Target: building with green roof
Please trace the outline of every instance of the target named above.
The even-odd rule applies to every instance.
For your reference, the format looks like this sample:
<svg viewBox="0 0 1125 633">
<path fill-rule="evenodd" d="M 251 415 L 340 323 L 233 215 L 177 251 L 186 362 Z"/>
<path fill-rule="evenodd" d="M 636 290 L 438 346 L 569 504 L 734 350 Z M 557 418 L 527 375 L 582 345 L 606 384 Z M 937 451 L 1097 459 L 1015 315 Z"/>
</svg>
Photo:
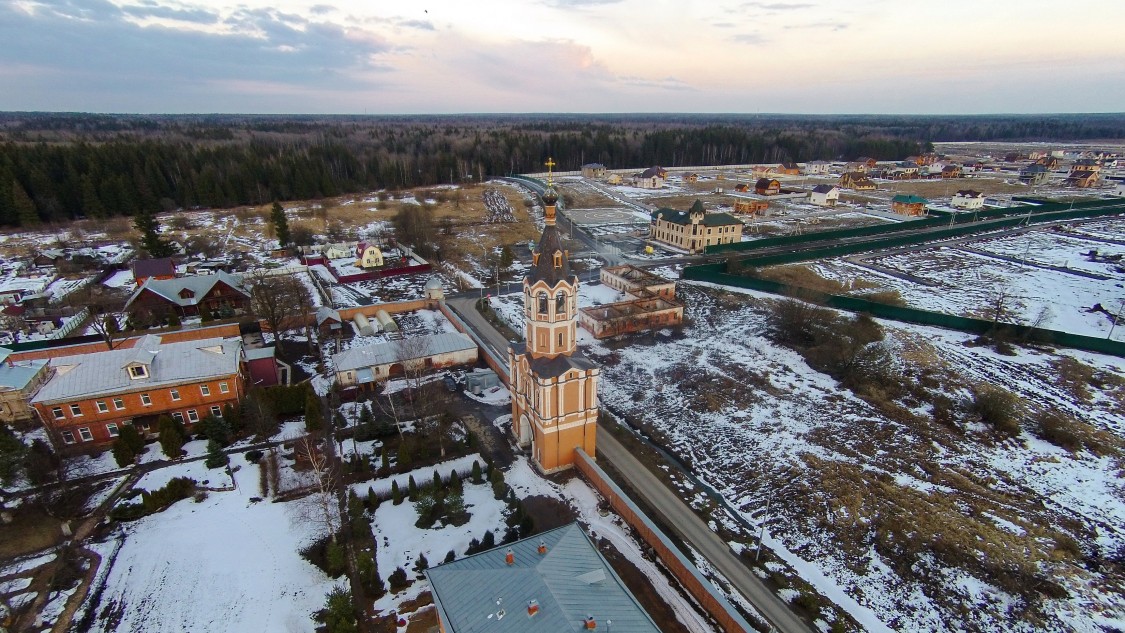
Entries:
<svg viewBox="0 0 1125 633">
<path fill-rule="evenodd" d="M 649 238 L 656 241 L 690 253 L 703 252 L 707 246 L 741 241 L 743 226 L 742 222 L 727 213 L 706 211 L 702 202 L 697 200 L 687 212 L 666 208 L 662 208 L 652 213 Z"/>
</svg>

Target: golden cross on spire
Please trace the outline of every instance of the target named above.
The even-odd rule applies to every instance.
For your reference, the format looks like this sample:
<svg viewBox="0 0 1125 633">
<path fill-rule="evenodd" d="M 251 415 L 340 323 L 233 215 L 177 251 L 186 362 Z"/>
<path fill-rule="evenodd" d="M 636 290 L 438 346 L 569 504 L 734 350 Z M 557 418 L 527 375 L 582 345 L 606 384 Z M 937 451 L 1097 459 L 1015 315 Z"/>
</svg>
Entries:
<svg viewBox="0 0 1125 633">
<path fill-rule="evenodd" d="M 552 177 L 552 169 L 556 164 L 550 156 L 545 163 L 548 168 L 548 186 L 553 186 Z"/>
</svg>

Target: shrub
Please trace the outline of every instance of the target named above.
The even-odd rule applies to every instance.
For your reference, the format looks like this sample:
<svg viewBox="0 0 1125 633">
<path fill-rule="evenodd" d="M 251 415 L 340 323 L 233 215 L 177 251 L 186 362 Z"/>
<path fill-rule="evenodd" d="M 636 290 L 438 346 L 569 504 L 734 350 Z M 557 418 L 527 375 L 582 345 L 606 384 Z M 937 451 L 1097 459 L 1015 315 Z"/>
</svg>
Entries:
<svg viewBox="0 0 1125 633">
<path fill-rule="evenodd" d="M 418 496 L 419 489 L 413 475 L 408 476 L 408 485 L 407 487 L 408 497 L 413 500 L 417 498 Z"/>
<path fill-rule="evenodd" d="M 428 569 L 429 565 L 428 561 L 424 554 L 419 554 L 418 558 L 414 566 L 415 571 L 420 574 L 424 570 Z"/>
<path fill-rule="evenodd" d="M 483 483 L 482 472 L 480 464 L 478 461 L 474 460 L 472 467 L 471 478 L 473 484 L 479 484 Z"/>
<path fill-rule="evenodd" d="M 308 383 L 297 385 L 280 385 L 268 387 L 259 390 L 262 396 L 276 414 L 284 416 L 304 414 L 308 395 L 314 393 Z"/>
<path fill-rule="evenodd" d="M 182 447 L 186 439 L 186 432 L 182 423 L 180 423 L 168 416 L 161 416 L 158 420 L 159 441 L 163 453 L 168 457 L 172 459 L 179 459 L 182 454 Z"/>
<path fill-rule="evenodd" d="M 264 454 L 262 450 L 254 450 L 246 451 L 245 456 L 246 460 L 251 463 L 257 463 L 261 459 Z"/>
<path fill-rule="evenodd" d="M 450 563 L 456 561 L 456 554 L 454 550 L 449 550 L 444 558 L 443 563 Z"/>
<path fill-rule="evenodd" d="M 126 424 L 121 427 L 118 438 L 113 443 L 112 451 L 115 461 L 119 467 L 125 467 L 133 464 L 136 458 L 144 449 L 144 439 L 136 429 L 130 424 Z"/>
<path fill-rule="evenodd" d="M 1095 370 L 1091 367 L 1074 358 L 1063 356 L 1051 364 L 1056 371 L 1059 384 L 1067 389 L 1069 393 L 1077 399 L 1084 402 L 1088 401 L 1091 396 L 1088 386 L 1095 382 Z"/>
<path fill-rule="evenodd" d="M 1048 410 L 1042 412 L 1035 416 L 1035 432 L 1042 439 L 1068 451 L 1075 452 L 1083 448 L 1082 438 L 1071 429 L 1075 421 L 1056 411 Z"/>
<path fill-rule="evenodd" d="M 408 587 L 412 583 L 403 567 L 398 567 L 391 574 L 388 579 L 391 591 L 396 593 Z"/>
<path fill-rule="evenodd" d="M 336 586 L 327 594 L 325 607 L 315 615 L 316 621 L 325 625 L 324 629 L 325 633 L 353 633 L 358 630 L 358 621 L 356 615 L 356 607 L 350 590 L 345 586 Z"/>
<path fill-rule="evenodd" d="M 403 501 L 402 494 L 400 488 L 397 483 L 397 480 L 393 480 L 392 483 L 392 489 L 391 489 L 393 505 L 400 505 Z"/>
<path fill-rule="evenodd" d="M 1019 420 L 1022 410 L 1019 399 L 1009 391 L 993 385 L 983 384 L 974 388 L 973 396 L 972 409 L 981 419 L 985 423 L 990 425 L 998 432 L 1005 435 L 1012 436 L 1019 434 Z"/>
<path fill-rule="evenodd" d="M 205 461 L 206 468 L 218 468 L 225 467 L 229 462 L 229 458 L 227 454 L 223 452 L 221 444 L 214 438 L 208 440 L 207 455 Z"/>
<path fill-rule="evenodd" d="M 177 501 L 191 497 L 195 490 L 195 481 L 185 477 L 172 478 L 163 488 L 150 492 L 141 490 L 141 503 L 121 503 L 110 512 L 110 518 L 119 521 L 126 521 L 133 520 L 162 511 Z"/>
<path fill-rule="evenodd" d="M 327 572 L 330 577 L 336 578 L 344 573 L 346 566 L 346 562 L 345 547 L 334 541 L 329 541 L 325 550 Z"/>
</svg>

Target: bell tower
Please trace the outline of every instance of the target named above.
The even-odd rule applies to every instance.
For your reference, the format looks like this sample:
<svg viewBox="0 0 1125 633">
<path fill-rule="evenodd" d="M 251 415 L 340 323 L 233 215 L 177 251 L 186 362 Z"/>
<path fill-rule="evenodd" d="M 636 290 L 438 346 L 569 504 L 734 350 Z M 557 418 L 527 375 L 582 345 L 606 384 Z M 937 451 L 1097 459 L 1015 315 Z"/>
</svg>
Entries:
<svg viewBox="0 0 1125 633">
<path fill-rule="evenodd" d="M 511 378 L 513 432 L 520 446 L 531 451 L 532 460 L 542 472 L 553 472 L 573 466 L 575 448 L 581 447 L 592 458 L 595 453 L 595 435 L 598 410 L 596 386 L 599 369 L 577 349 L 577 294 L 579 279 L 570 269 L 569 256 L 556 225 L 556 208 L 558 197 L 553 185 L 553 160 L 549 158 L 547 186 L 542 196 L 545 224 L 539 243 L 533 254 L 532 266 L 523 281 L 525 324 L 525 342 L 513 344 L 509 349 L 509 363 Z"/>
</svg>

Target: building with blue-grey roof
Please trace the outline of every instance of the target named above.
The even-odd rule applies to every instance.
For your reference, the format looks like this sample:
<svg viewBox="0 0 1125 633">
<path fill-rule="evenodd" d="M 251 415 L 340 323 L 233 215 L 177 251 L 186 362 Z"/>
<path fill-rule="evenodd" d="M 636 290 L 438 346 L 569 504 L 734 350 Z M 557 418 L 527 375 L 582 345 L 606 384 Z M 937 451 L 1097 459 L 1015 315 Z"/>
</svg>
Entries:
<svg viewBox="0 0 1125 633">
<path fill-rule="evenodd" d="M 429 569 L 425 573 L 430 583 L 441 630 L 445 633 L 558 633 L 597 630 L 619 633 L 657 633 L 659 629 L 577 523 L 572 524 Z"/>
<path fill-rule="evenodd" d="M 36 360 L 14 361 L 10 360 L 11 351 L 0 347 L 0 422 L 9 423 L 34 419 L 35 414 L 29 403 L 30 399 L 47 379 L 49 362 L 43 359 Z"/>
</svg>

